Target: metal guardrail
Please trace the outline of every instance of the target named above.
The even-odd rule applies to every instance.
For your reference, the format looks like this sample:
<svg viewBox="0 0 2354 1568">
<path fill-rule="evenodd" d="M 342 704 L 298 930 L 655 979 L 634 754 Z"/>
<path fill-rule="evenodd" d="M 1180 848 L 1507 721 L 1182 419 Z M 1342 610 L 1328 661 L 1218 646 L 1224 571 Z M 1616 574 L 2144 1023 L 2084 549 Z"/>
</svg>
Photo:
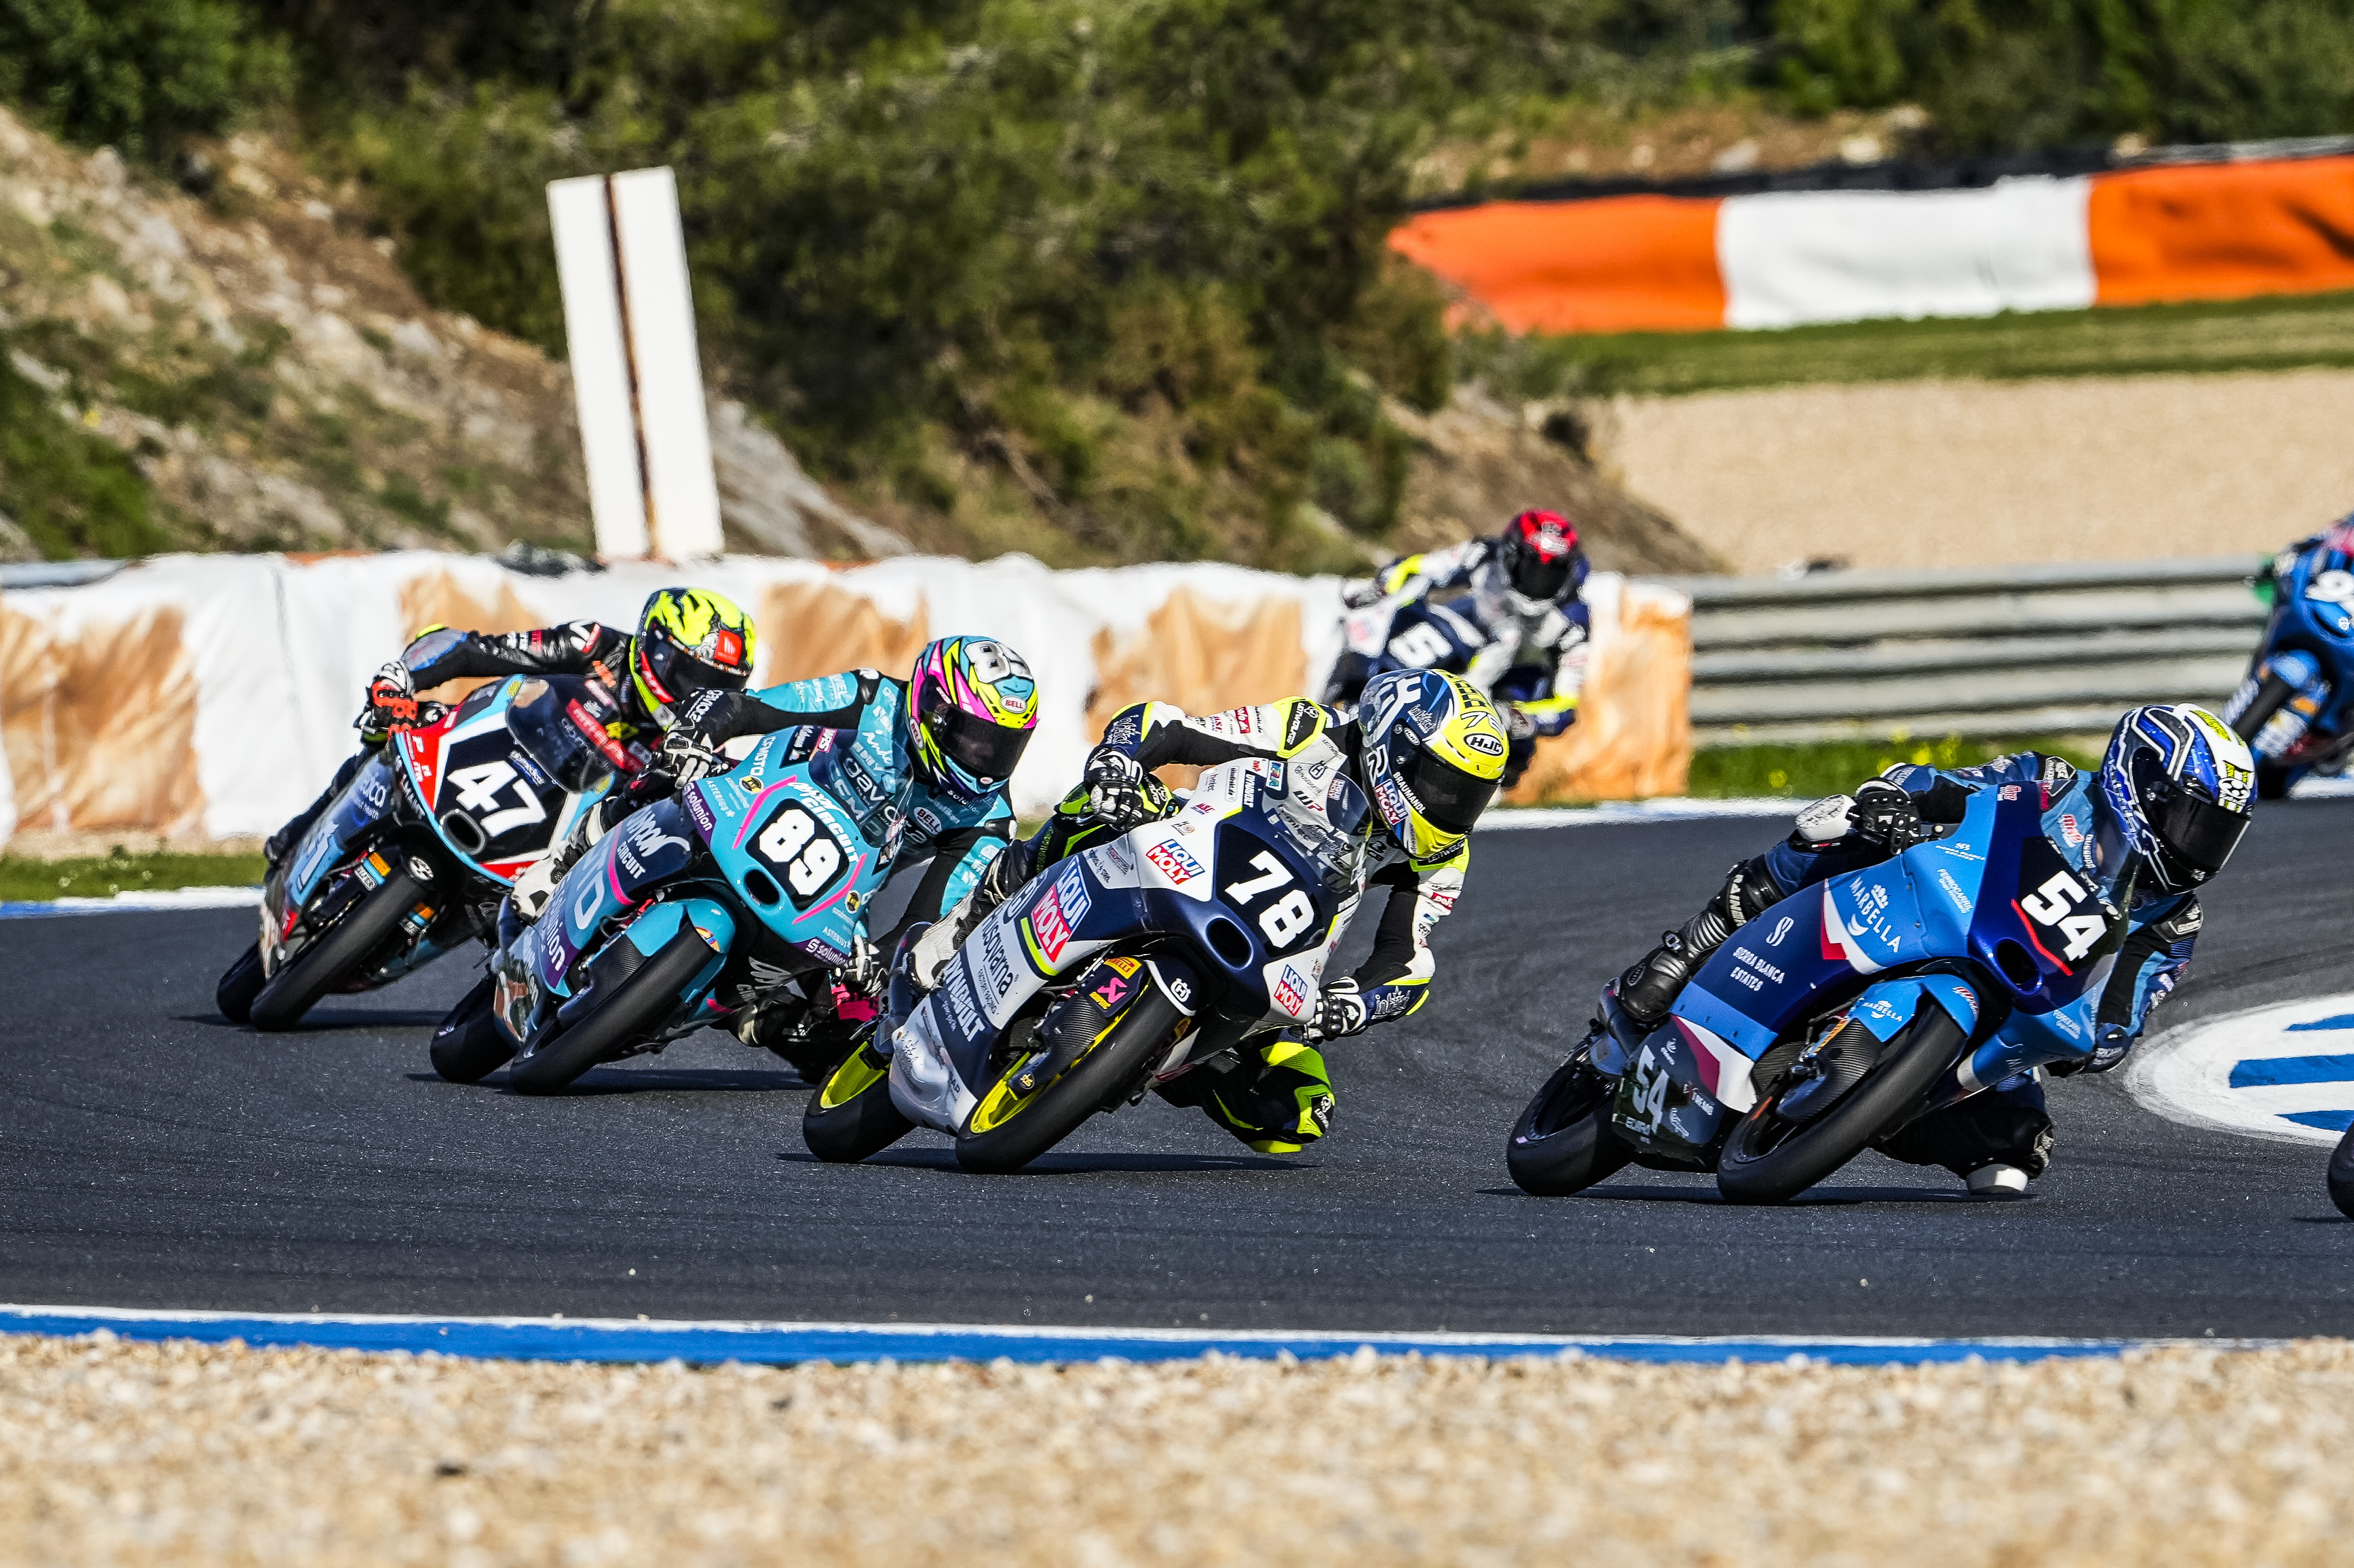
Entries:
<svg viewBox="0 0 2354 1568">
<path fill-rule="evenodd" d="M 2219 705 L 2240 682 L 2266 617 L 2246 583 L 2265 557 L 2235 556 L 2203 559 L 1921 571 L 1858 570 L 1814 577 L 1668 579 L 1694 600 L 1692 722 L 1697 744 L 1713 746 L 1845 738 L 1934 737 L 2107 730 L 2124 707 L 2157 700 Z"/>
</svg>

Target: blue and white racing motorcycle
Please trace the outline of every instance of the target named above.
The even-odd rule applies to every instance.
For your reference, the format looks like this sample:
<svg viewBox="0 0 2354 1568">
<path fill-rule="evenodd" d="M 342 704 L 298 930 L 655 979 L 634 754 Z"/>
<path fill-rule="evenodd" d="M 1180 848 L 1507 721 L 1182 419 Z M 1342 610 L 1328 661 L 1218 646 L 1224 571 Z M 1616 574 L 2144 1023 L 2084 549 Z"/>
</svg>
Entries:
<svg viewBox="0 0 2354 1568">
<path fill-rule="evenodd" d="M 1738 928 L 1692 976 L 1659 1028 L 1645 1032 L 1619 1006 L 1615 984 L 1605 990 L 1594 1027 L 1522 1112 L 1510 1137 L 1507 1160 L 1517 1185 L 1540 1196 L 1577 1192 L 1630 1162 L 1654 1169 L 1715 1172 L 1721 1192 L 1736 1202 L 1783 1202 L 1835 1172 L 1861 1150 L 1915 1120 L 2024 1072 L 2084 1057 L 2094 1043 L 2096 1005 L 2126 933 L 2126 916 L 2082 881 L 2044 833 L 2045 788 L 2011 783 L 1974 793 L 1961 822 L 1877 865 L 1801 889 Z"/>
<path fill-rule="evenodd" d="M 1092 1115 L 1139 1102 L 1150 1087 L 1195 1070 L 1254 1035 L 1294 1026 L 1313 1014 L 1324 970 L 1364 885 L 1366 796 L 1336 768 L 1246 759 L 1207 769 L 1180 811 L 1049 867 L 980 924 L 942 973 L 938 989 L 917 1001 L 901 966 L 882 1029 L 844 1060 L 804 1107 L 804 1140 L 823 1160 L 850 1162 L 876 1153 L 919 1125 L 953 1137 L 960 1165 L 980 1172 L 1014 1171 L 1055 1146 Z"/>
<path fill-rule="evenodd" d="M 2340 523 L 2310 547 L 2276 557 L 2254 581 L 2257 593 L 2271 599 L 2271 614 L 2246 677 L 2223 709 L 2221 717 L 2255 753 L 2259 798 L 2280 799 L 2296 780 L 2311 774 L 2336 776 L 2344 770 L 2354 745 L 2354 524 Z"/>
<path fill-rule="evenodd" d="M 537 921 L 504 944 L 482 983 L 445 1021 L 433 1042 L 433 1064 L 444 1078 L 472 1083 L 508 1062 L 507 1086 L 522 1093 L 553 1093 L 599 1064 L 652 1051 L 757 1001 L 831 998 L 818 976 L 849 963 L 864 930 L 861 912 L 890 877 L 904 814 L 872 787 L 876 778 L 908 778 L 904 760 L 891 761 L 896 709 L 878 703 L 858 732 L 803 727 L 769 735 L 737 765 L 624 818 L 568 871 Z"/>
<path fill-rule="evenodd" d="M 399 731 L 363 761 L 345 788 L 266 880 L 261 899 L 260 938 L 222 976 L 215 993 L 223 1015 L 263 1030 L 290 1030 L 325 994 L 377 989 L 493 929 L 497 908 L 516 875 L 544 856 L 616 780 L 638 770 L 649 754 L 618 742 L 606 727 L 618 711 L 602 683 L 584 678 L 511 676 L 484 685 L 419 726 Z"/>
</svg>

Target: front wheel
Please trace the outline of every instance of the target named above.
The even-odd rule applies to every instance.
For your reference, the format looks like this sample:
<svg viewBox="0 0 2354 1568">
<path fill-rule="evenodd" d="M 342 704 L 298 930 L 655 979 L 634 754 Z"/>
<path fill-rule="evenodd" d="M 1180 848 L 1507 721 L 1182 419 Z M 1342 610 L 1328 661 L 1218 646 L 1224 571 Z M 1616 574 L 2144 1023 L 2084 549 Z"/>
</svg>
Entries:
<svg viewBox="0 0 2354 1568">
<path fill-rule="evenodd" d="M 1967 1044 L 1967 1034 L 1941 1005 L 1925 997 L 1913 1021 L 1878 1050 L 1861 1076 L 1825 1108 L 1806 1106 L 1807 1115 L 1785 1116 L 1784 1105 L 1819 1096 L 1821 1078 L 1787 1076 L 1773 1086 L 1734 1128 L 1720 1156 L 1717 1177 L 1720 1192 L 1732 1202 L 1758 1204 L 1783 1203 L 1838 1171 L 1876 1139 L 1892 1130 L 1915 1111 L 1940 1074 L 1951 1067 Z M 1851 1030 L 1866 1038 L 1849 1043 L 1859 1048 L 1870 1039 L 1862 1024 L 1850 1020 L 1822 1047 L 1829 1074 L 1837 1074 L 1840 1037 Z"/>
<path fill-rule="evenodd" d="M 1561 1196 L 1575 1193 L 1607 1178 L 1630 1161 L 1634 1150 L 1610 1128 L 1609 1115 L 1615 1082 L 1593 1067 L 1587 1049 L 1583 1046 L 1551 1076 L 1522 1113 L 1512 1129 L 1507 1149 L 1508 1169 L 1517 1187 L 1534 1196 Z"/>
<path fill-rule="evenodd" d="M 2289 682 L 2276 675 L 2266 675 L 2259 681 L 2246 705 L 2231 719 L 2231 727 L 2243 740 L 2253 745 L 2257 735 L 2267 722 L 2284 706 L 2294 694 L 2294 688 Z"/>
<path fill-rule="evenodd" d="M 216 1003 L 222 1015 L 233 1023 L 249 1023 L 252 1005 L 267 982 L 258 943 L 248 947 L 217 982 Z"/>
<path fill-rule="evenodd" d="M 292 1030 L 318 1001 L 348 980 L 388 940 L 422 897 L 422 887 L 403 869 L 396 869 L 316 939 L 275 973 L 249 1004 L 249 1021 L 254 1028 L 264 1032 Z"/>
<path fill-rule="evenodd" d="M 956 1142 L 959 1165 L 970 1172 L 1001 1173 L 1020 1169 L 1059 1143 L 1097 1110 L 1108 1108 L 1139 1083 L 1150 1064 L 1166 1050 L 1182 1018 L 1174 1004 L 1155 986 L 1146 985 L 1132 1004 L 1080 1046 L 1075 1061 L 1052 1080 L 1025 1092 L 1020 1081 L 1024 1071 L 1034 1071 L 1044 1051 L 1023 1056 L 982 1095 Z M 1066 1004 L 1078 1009 L 1066 1026 L 1083 1026 L 1093 1009 L 1092 1000 L 1075 996 Z M 1041 1044 L 1052 1049 L 1047 1028 L 1040 1033 Z"/>
<path fill-rule="evenodd" d="M 2354 1219 L 2354 1127 L 2349 1127 L 2336 1147 L 2327 1168 L 2327 1187 L 2332 1202 L 2341 1213 Z"/>
<path fill-rule="evenodd" d="M 855 1163 L 881 1151 L 913 1129 L 914 1124 L 893 1104 L 888 1088 L 889 1052 L 872 1042 L 854 1050 L 828 1075 L 805 1104 L 803 1124 L 804 1143 L 818 1159 L 832 1163 Z"/>
<path fill-rule="evenodd" d="M 520 1094 L 539 1095 L 558 1092 L 594 1066 L 616 1055 L 659 1027 L 678 1005 L 684 990 L 713 956 L 713 949 L 690 926 L 680 930 L 654 957 L 622 980 L 610 998 L 570 1026 L 556 1031 L 511 1062 L 506 1080 L 510 1088 Z"/>
</svg>

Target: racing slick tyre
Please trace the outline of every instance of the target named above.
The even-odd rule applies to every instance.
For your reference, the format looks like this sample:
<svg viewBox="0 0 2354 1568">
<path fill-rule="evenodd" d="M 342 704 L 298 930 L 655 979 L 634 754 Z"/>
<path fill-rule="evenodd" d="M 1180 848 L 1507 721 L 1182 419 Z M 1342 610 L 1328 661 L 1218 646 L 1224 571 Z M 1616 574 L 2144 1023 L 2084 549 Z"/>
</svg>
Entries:
<svg viewBox="0 0 2354 1568">
<path fill-rule="evenodd" d="M 437 1074 L 445 1081 L 461 1084 L 475 1084 L 512 1058 L 515 1048 L 497 1025 L 493 1009 L 493 979 L 486 973 L 451 1011 L 438 1029 L 430 1045 L 430 1060 Z"/>
<path fill-rule="evenodd" d="M 216 1003 L 222 1015 L 233 1023 L 249 1023 L 251 1006 L 268 981 L 260 961 L 260 948 L 257 943 L 247 948 L 217 982 Z"/>
<path fill-rule="evenodd" d="M 1967 1042 L 1966 1033 L 1939 1004 L 1925 997 L 1914 1020 L 1879 1049 L 1859 1078 L 1826 1107 L 1798 1118 L 1782 1114 L 1783 1105 L 1817 1078 L 1783 1079 L 1734 1126 L 1720 1156 L 1716 1176 L 1721 1193 L 1731 1202 L 1752 1204 L 1783 1203 L 1837 1171 L 1875 1139 L 1912 1118 L 1940 1075 L 1952 1067 Z M 1861 1024 L 1850 1021 L 1840 1029 L 1868 1035 Z"/>
<path fill-rule="evenodd" d="M 1516 1121 L 1507 1146 L 1508 1168 L 1516 1185 L 1532 1196 L 1571 1195 L 1609 1177 L 1631 1160 L 1634 1150 L 1610 1129 L 1609 1110 L 1616 1083 L 1592 1067 L 1586 1050 L 1581 1048 L 1547 1080 Z"/>
<path fill-rule="evenodd" d="M 658 1028 L 678 1004 L 682 992 L 714 955 L 712 947 L 690 927 L 681 929 L 659 952 L 620 982 L 610 998 L 569 1026 L 557 1029 L 510 1061 L 506 1081 L 510 1089 L 519 1094 L 540 1095 L 559 1092 L 586 1072 Z"/>
<path fill-rule="evenodd" d="M 1002 1173 L 1018 1170 L 1059 1143 L 1097 1110 L 1109 1109 L 1140 1083 L 1148 1065 L 1166 1051 L 1182 1016 L 1156 986 L 1146 985 L 1130 1004 L 1085 1046 L 1076 1060 L 1056 1077 L 1025 1095 L 1015 1090 L 1014 1079 L 1030 1056 L 1016 1062 L 983 1093 L 956 1142 L 959 1164 L 969 1172 Z"/>
<path fill-rule="evenodd" d="M 2354 1127 L 2349 1127 L 2336 1147 L 2327 1168 L 2327 1187 L 2332 1202 L 2341 1213 L 2354 1219 Z"/>
<path fill-rule="evenodd" d="M 318 1001 L 348 980 L 391 937 L 422 895 L 422 887 L 404 870 L 395 870 L 323 934 L 273 975 L 250 1003 L 249 1021 L 258 1031 L 273 1032 L 293 1029 Z"/>
<path fill-rule="evenodd" d="M 871 1045 L 861 1045 L 836 1065 L 805 1104 L 802 1129 L 805 1144 L 820 1160 L 832 1163 L 855 1163 L 881 1151 L 913 1129 L 914 1124 L 896 1108 L 888 1091 L 889 1053 L 883 1051 L 878 1060 Z"/>
</svg>

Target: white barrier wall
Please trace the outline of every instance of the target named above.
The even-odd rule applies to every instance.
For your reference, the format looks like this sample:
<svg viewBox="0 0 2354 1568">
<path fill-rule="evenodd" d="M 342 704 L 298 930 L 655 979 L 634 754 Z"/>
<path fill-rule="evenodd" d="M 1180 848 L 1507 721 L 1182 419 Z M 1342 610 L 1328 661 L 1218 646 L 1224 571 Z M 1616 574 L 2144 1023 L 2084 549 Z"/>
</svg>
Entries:
<svg viewBox="0 0 2354 1568">
<path fill-rule="evenodd" d="M 515 574 L 488 559 L 415 552 L 320 558 L 183 556 L 147 560 L 90 587 L 9 590 L 0 603 L 0 823 L 12 798 L 23 828 L 131 828 L 226 837 L 268 833 L 310 800 L 355 744 L 351 723 L 370 674 L 429 623 L 500 631 L 584 619 L 631 627 L 650 591 L 676 582 L 708 587 L 736 598 L 758 625 L 758 684 L 869 664 L 902 675 L 924 641 L 954 633 L 990 633 L 1023 652 L 1042 685 L 1041 725 L 1013 782 L 1017 807 L 1035 813 L 1067 790 L 1105 721 L 1124 704 L 1152 695 L 1199 711 L 1318 691 L 1340 647 L 1339 578 L 1299 578 L 1204 562 L 1055 573 L 1023 556 L 987 562 L 910 556 L 844 570 L 784 558 L 729 557 L 690 569 L 640 563 L 551 578 Z M 1548 793 L 1680 793 L 1687 751 L 1688 599 L 1662 588 L 1622 588 L 1607 575 L 1596 580 L 1596 642 L 1589 691 L 1602 705 L 1541 769 Z"/>
</svg>

